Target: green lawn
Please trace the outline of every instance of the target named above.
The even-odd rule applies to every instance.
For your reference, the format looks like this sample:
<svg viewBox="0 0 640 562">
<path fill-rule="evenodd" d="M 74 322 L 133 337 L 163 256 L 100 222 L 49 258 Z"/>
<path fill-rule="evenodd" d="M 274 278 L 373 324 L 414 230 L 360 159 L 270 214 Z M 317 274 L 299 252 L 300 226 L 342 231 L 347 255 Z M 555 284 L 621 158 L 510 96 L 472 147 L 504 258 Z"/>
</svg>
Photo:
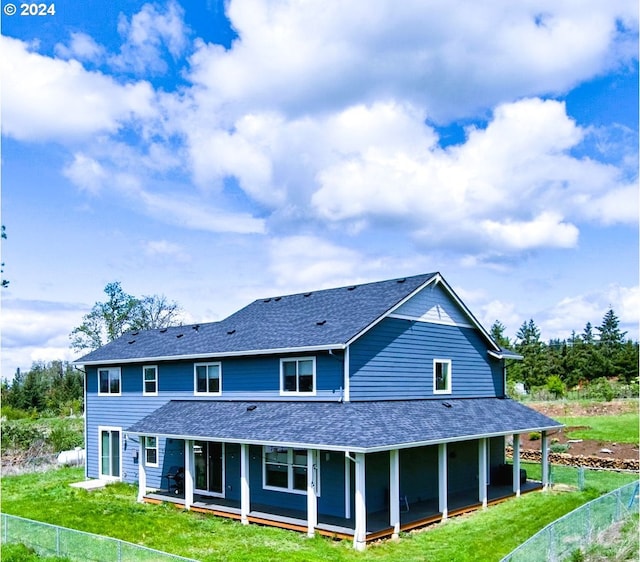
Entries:
<svg viewBox="0 0 640 562">
<path fill-rule="evenodd" d="M 568 493 L 549 492 L 528 494 L 471 515 L 455 518 L 422 532 L 406 534 L 397 542 L 388 541 L 370 546 L 364 554 L 355 552 L 348 541 L 340 542 L 321 537 L 310 539 L 299 533 L 256 525 L 242 526 L 239 522 L 190 512 L 182 512 L 169 505 L 156 506 L 136 503 L 136 487 L 124 484 L 114 484 L 93 492 L 72 488 L 67 484 L 83 479 L 82 469 L 66 468 L 41 474 L 6 477 L 2 479 L 2 512 L 81 530 L 110 536 L 156 549 L 206 561 L 271 561 L 285 558 L 291 561 L 375 560 L 486 561 L 498 560 L 547 524 L 600 494 L 634 480 L 634 474 L 607 473 L 595 474 L 585 491 Z"/>
<path fill-rule="evenodd" d="M 639 423 L 640 415 L 636 412 L 616 415 L 604 416 L 568 417 L 561 417 L 557 418 L 568 427 L 584 427 L 589 428 L 567 432 L 567 435 L 571 438 L 613 442 L 639 444 Z"/>
</svg>

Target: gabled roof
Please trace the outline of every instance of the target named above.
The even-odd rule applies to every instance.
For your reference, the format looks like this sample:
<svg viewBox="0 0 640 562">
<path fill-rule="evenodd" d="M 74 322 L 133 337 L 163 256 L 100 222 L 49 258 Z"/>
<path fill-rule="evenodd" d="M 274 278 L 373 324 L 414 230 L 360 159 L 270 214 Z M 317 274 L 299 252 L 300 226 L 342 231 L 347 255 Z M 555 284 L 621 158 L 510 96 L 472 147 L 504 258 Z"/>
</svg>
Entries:
<svg viewBox="0 0 640 562">
<path fill-rule="evenodd" d="M 439 280 L 485 337 L 490 348 L 499 352 L 498 347 L 444 281 L 437 272 L 409 277 L 297 294 L 259 299 L 220 322 L 200 324 L 128 333 L 77 360 L 77 364 L 104 364 L 154 360 L 210 358 L 227 356 L 343 348 L 428 284 Z"/>
<path fill-rule="evenodd" d="M 497 398 L 476 398 L 477 399 L 413 400 L 361 402 L 292 402 L 176 401 L 169 402 L 127 429 L 129 433 L 193 439 L 198 438 L 228 442 L 339 450 L 357 452 L 370 452 L 526 432 L 559 429 L 562 424 L 513 400 Z"/>
</svg>

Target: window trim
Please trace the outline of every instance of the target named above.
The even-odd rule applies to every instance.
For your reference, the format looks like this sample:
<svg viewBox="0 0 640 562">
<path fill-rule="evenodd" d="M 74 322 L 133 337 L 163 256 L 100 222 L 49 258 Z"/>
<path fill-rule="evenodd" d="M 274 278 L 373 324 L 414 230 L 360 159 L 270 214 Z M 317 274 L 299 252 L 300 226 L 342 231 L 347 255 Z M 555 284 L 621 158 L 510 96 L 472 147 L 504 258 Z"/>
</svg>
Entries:
<svg viewBox="0 0 640 562">
<path fill-rule="evenodd" d="M 144 365 L 142 368 L 143 396 L 158 396 L 159 389 L 158 386 L 158 365 Z M 147 369 L 154 369 L 155 373 L 154 379 L 155 387 L 155 392 L 147 392 L 146 387 L 147 380 L 145 375 Z"/>
<path fill-rule="evenodd" d="M 314 454 L 313 450 L 300 447 L 280 447 L 263 445 L 262 450 L 262 471 L 263 477 L 262 486 L 264 490 L 303 495 L 307 495 L 307 489 L 308 485 L 306 483 L 304 490 L 300 490 L 293 487 L 294 481 L 294 468 L 300 467 L 304 467 L 308 479 L 308 472 L 307 474 L 309 456 Z M 287 449 L 287 487 L 280 487 L 271 485 L 267 485 L 267 464 L 282 465 L 285 463 L 267 462 L 267 448 L 278 449 Z M 313 464 L 315 468 L 316 496 L 320 498 L 320 468 L 319 455 L 315 455 Z M 296 464 L 293 463 L 294 457 L 294 450 L 302 450 L 306 451 L 306 459 L 304 465 Z"/>
<path fill-rule="evenodd" d="M 222 396 L 222 362 L 201 362 L 199 363 L 194 363 L 194 388 L 193 386 L 195 396 Z M 202 366 L 208 367 L 217 366 L 218 370 L 219 390 L 216 392 L 212 392 L 206 391 L 202 392 L 197 390 L 197 368 Z M 207 383 L 209 379 L 207 376 Z"/>
<path fill-rule="evenodd" d="M 452 363 L 451 359 L 433 358 L 433 393 L 441 395 L 447 394 L 451 394 L 452 390 Z M 437 364 L 443 364 L 447 365 L 447 370 L 448 376 L 446 380 L 446 389 L 437 389 L 436 368 Z"/>
<path fill-rule="evenodd" d="M 317 379 L 316 358 L 315 356 L 307 356 L 303 357 L 289 357 L 280 359 L 280 372 L 279 376 L 280 382 L 280 396 L 316 396 L 317 388 L 316 383 Z M 299 373 L 298 364 L 302 361 L 312 361 L 312 391 L 299 391 L 301 390 L 289 391 L 285 390 L 284 377 L 284 364 L 288 362 L 296 362 L 296 379 L 297 387 L 299 387 Z"/>
<path fill-rule="evenodd" d="M 145 442 L 145 457 L 144 461 L 146 467 L 159 467 L 159 440 L 157 436 L 144 436 Z M 149 462 L 148 458 L 149 450 L 156 450 L 156 463 Z M 150 438 L 155 440 L 155 447 L 150 447 L 149 442 Z"/>
<path fill-rule="evenodd" d="M 122 392 L 122 376 L 121 367 L 109 367 L 105 368 L 97 368 L 98 396 L 121 396 Z M 104 371 L 108 372 L 109 392 L 101 392 L 101 372 L 105 372 Z M 111 373 L 117 373 L 119 383 L 118 386 L 118 393 L 111 392 L 111 382 L 112 380 Z"/>
</svg>

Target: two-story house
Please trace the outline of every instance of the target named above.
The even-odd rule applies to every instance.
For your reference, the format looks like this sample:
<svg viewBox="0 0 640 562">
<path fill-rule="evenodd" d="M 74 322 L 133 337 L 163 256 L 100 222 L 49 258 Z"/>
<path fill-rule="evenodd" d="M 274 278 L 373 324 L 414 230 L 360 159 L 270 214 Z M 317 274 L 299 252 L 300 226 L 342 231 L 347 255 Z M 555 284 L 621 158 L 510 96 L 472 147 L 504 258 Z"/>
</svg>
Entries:
<svg viewBox="0 0 640 562">
<path fill-rule="evenodd" d="M 86 477 L 138 483 L 140 501 L 170 501 L 182 507 L 252 522 L 353 539 L 355 548 L 363 548 L 369 540 L 389 536 L 547 484 L 547 432 L 561 427 L 558 422 L 505 397 L 505 358 L 518 358 L 497 345 L 438 272 L 404 278 L 257 300 L 220 322 L 129 333 L 76 361 L 86 367 Z M 519 434 L 533 431 L 542 432 L 542 482 L 526 482 L 518 463 Z M 512 438 L 516 455 L 505 476 L 505 446 Z"/>
</svg>

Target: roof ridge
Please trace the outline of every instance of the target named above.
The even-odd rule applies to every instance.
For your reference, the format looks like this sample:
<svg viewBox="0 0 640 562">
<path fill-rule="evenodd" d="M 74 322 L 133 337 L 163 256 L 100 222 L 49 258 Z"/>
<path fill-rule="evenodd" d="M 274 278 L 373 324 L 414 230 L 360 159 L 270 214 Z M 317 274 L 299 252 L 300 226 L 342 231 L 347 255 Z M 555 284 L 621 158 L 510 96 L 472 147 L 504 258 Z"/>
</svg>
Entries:
<svg viewBox="0 0 640 562">
<path fill-rule="evenodd" d="M 339 286 L 322 289 L 312 289 L 289 294 L 281 294 L 270 296 L 261 297 L 254 300 L 251 304 L 260 301 L 272 300 L 279 299 L 311 295 L 311 294 L 334 291 L 338 291 L 344 289 L 358 288 L 372 285 L 393 283 L 394 282 L 403 282 L 423 277 L 427 279 L 431 278 L 440 273 L 435 271 L 433 272 L 425 273 L 407 276 L 401 276 L 390 279 L 384 279 L 353 284 L 347 284 Z"/>
</svg>

